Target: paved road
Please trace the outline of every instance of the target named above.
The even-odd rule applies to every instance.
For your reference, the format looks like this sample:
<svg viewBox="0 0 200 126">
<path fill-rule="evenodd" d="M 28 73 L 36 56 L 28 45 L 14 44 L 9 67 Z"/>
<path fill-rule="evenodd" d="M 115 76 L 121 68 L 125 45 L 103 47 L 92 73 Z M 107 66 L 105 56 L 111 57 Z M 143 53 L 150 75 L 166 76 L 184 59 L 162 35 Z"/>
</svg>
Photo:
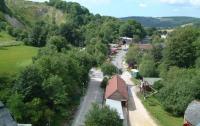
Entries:
<svg viewBox="0 0 200 126">
<path fill-rule="evenodd" d="M 96 69 L 92 69 L 90 72 L 90 81 L 89 86 L 87 90 L 87 92 L 79 108 L 78 112 L 77 112 L 74 120 L 72 126 L 84 126 L 85 118 L 85 117 L 89 111 L 92 107 L 92 103 L 96 103 L 101 105 L 103 101 L 103 91 L 100 87 L 100 84 L 103 78 L 103 75 L 101 71 Z"/>
<path fill-rule="evenodd" d="M 122 63 L 125 56 L 126 55 L 126 51 L 120 50 L 116 55 L 115 59 L 114 57 L 112 61 L 112 62 L 118 69 L 122 69 L 123 71 L 123 64 Z"/>
</svg>

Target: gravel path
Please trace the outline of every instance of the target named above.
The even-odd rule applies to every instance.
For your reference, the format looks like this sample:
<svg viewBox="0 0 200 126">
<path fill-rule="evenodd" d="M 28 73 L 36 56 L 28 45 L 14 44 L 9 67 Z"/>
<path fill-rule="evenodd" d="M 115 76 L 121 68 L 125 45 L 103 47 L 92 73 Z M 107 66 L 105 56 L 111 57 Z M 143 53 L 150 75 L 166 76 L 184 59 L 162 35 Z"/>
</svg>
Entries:
<svg viewBox="0 0 200 126">
<path fill-rule="evenodd" d="M 132 86 L 134 85 L 132 81 L 130 80 L 131 78 L 131 76 L 129 72 L 125 71 L 121 76 L 126 82 L 128 86 L 129 92 L 129 105 L 128 103 L 129 111 L 129 120 L 130 126 L 157 126 L 157 125 L 150 115 L 149 114 L 147 110 L 145 108 L 141 101 L 137 96 L 136 93 L 138 90 L 136 86 Z"/>
<path fill-rule="evenodd" d="M 136 93 L 138 90 L 138 88 L 134 86 L 133 82 L 131 80 L 131 75 L 125 68 L 122 63 L 124 58 L 126 54 L 126 52 L 122 50 L 120 51 L 119 51 L 115 58 L 114 58 L 112 63 L 118 67 L 118 68 L 123 70 L 123 74 L 120 76 L 124 79 L 128 86 L 129 98 L 128 106 L 129 116 L 129 125 L 132 126 L 157 126 L 157 125 L 148 112 L 145 108 L 141 101 L 137 96 Z"/>
<path fill-rule="evenodd" d="M 85 118 L 85 117 L 89 111 L 92 107 L 92 103 L 96 103 L 101 105 L 103 101 L 103 91 L 100 87 L 100 84 L 103 78 L 103 75 L 101 71 L 96 69 L 92 69 L 90 72 L 90 81 L 89 86 L 87 90 L 87 92 L 79 108 L 78 112 L 77 112 L 74 120 L 72 126 L 84 126 Z"/>
</svg>

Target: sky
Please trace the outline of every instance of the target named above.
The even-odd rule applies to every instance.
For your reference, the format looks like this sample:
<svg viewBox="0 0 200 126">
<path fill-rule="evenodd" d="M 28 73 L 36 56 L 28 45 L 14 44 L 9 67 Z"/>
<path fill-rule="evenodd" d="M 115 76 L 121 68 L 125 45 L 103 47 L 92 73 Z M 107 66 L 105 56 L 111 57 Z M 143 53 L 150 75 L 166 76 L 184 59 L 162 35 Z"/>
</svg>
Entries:
<svg viewBox="0 0 200 126">
<path fill-rule="evenodd" d="M 95 14 L 99 14 L 109 16 L 119 17 L 136 16 L 143 16 L 154 17 L 173 16 L 185 16 L 196 17 L 200 17 L 200 0 L 67 0 L 65 1 L 70 1 L 77 2 L 86 7 L 93 13 Z M 43 2 L 48 0 L 33 0 L 31 1 Z"/>
</svg>

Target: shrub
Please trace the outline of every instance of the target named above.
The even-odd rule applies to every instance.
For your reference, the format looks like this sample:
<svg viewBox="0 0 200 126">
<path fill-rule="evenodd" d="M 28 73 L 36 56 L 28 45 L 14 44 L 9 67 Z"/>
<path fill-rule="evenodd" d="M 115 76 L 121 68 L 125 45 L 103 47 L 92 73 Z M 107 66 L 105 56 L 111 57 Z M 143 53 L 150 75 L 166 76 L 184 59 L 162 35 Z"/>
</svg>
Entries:
<svg viewBox="0 0 200 126">
<path fill-rule="evenodd" d="M 104 63 L 101 67 L 101 69 L 104 75 L 111 76 L 117 73 L 118 73 L 119 69 L 118 71 L 118 68 L 111 63 Z"/>
<path fill-rule="evenodd" d="M 119 117 L 117 112 L 113 110 L 112 110 L 108 107 L 107 106 L 102 108 L 101 109 L 98 105 L 94 104 L 92 109 L 91 109 L 86 117 L 85 126 L 122 126 L 122 122 Z"/>
<path fill-rule="evenodd" d="M 139 70 L 141 75 L 145 77 L 155 77 L 156 75 L 156 68 L 155 63 L 152 57 L 148 55 L 144 55 L 144 56 L 140 65 L 139 66 Z"/>
<path fill-rule="evenodd" d="M 156 90 L 159 90 L 164 87 L 163 83 L 160 79 L 159 81 L 156 81 L 153 86 Z"/>
<path fill-rule="evenodd" d="M 104 78 L 101 83 L 101 88 L 105 89 L 107 85 L 108 81 L 108 77 L 104 77 Z"/>
<path fill-rule="evenodd" d="M 197 71 L 199 70 L 191 69 L 185 69 L 175 68 L 171 68 L 168 73 L 167 73 L 165 78 L 162 82 L 163 88 L 160 89 L 158 94 L 157 96 L 163 106 L 167 111 L 172 113 L 174 115 L 178 116 L 183 115 L 185 110 L 189 103 L 195 99 L 200 99 L 200 77 L 199 79 L 200 72 Z"/>
</svg>

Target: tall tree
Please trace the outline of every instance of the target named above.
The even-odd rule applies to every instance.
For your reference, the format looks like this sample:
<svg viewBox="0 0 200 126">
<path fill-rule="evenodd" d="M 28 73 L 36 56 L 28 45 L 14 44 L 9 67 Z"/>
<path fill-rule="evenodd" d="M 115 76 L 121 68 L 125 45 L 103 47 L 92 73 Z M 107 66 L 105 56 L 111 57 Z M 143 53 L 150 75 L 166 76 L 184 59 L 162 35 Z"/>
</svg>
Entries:
<svg viewBox="0 0 200 126">
<path fill-rule="evenodd" d="M 29 36 L 29 43 L 27 44 L 38 47 L 42 47 L 46 45 L 46 41 L 48 33 L 48 28 L 47 24 L 44 23 L 46 22 L 41 21 L 36 23 L 31 31 L 30 35 Z"/>
<path fill-rule="evenodd" d="M 197 38 L 199 34 L 198 30 L 192 27 L 184 27 L 186 28 L 181 28 L 176 30 L 172 33 L 171 34 L 168 40 L 167 39 L 167 44 L 165 49 L 164 56 L 165 62 L 170 66 L 175 66 L 187 68 L 194 65 L 195 59 L 196 59 L 195 52 L 196 54 L 193 44 L 193 42 L 196 41 Z"/>
<path fill-rule="evenodd" d="M 124 36 L 132 38 L 134 34 L 135 35 L 137 35 L 141 38 L 140 39 L 144 38 L 146 34 L 145 31 L 141 25 L 142 24 L 135 22 L 137 21 L 132 20 L 128 20 L 128 21 L 122 23 L 122 25 L 120 27 L 119 32 L 121 36 Z"/>
</svg>

